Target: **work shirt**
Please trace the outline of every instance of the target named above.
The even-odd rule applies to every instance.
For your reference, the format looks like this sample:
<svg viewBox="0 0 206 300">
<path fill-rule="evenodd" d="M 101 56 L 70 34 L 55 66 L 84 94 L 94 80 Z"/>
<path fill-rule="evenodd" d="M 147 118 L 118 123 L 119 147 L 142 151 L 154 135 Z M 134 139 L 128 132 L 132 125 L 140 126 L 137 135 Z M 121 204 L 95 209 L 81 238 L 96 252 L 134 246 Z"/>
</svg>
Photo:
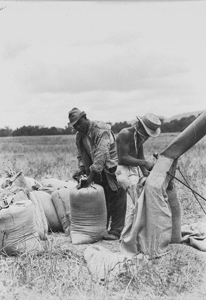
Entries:
<svg viewBox="0 0 206 300">
<path fill-rule="evenodd" d="M 102 122 L 96 121 L 90 121 L 89 129 L 86 135 L 84 135 L 77 131 L 76 138 L 76 143 L 78 151 L 78 162 L 79 168 L 85 168 L 87 175 L 91 172 L 101 176 L 102 171 L 104 170 L 106 174 L 109 174 L 111 169 L 115 168 L 116 169 L 118 161 L 116 149 L 115 138 L 110 125 Z"/>
</svg>

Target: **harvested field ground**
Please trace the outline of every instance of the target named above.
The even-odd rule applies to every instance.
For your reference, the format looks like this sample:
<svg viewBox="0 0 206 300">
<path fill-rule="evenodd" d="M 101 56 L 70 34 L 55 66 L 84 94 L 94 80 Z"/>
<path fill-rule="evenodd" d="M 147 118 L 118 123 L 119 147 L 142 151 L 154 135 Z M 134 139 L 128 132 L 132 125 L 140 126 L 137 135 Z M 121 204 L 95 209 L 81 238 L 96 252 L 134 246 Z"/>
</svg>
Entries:
<svg viewBox="0 0 206 300">
<path fill-rule="evenodd" d="M 206 253 L 185 245 L 170 245 L 170 250 L 168 254 L 156 260 L 152 260 L 141 269 L 137 266 L 129 269 L 112 281 L 105 281 L 100 284 L 93 281 L 83 258 L 83 254 L 88 245 L 73 245 L 63 233 L 51 233 L 45 245 L 45 251 L 40 256 L 33 256 L 29 254 L 18 257 L 0 257 L 0 299 L 70 299 L 101 300 L 166 299 L 187 300 L 206 299 L 206 268 Z M 70 179 L 77 166 L 74 136 L 46 136 L 44 137 L 32 137 L 0 138 L 0 164 L 1 176 L 5 175 L 5 171 L 23 171 L 24 174 L 40 181 L 47 176 L 64 180 Z M 186 177 L 192 188 L 205 197 L 206 160 L 205 152 L 206 142 L 205 138 L 181 157 L 178 162 L 181 171 Z M 205 214 L 189 189 L 177 182 L 178 192 L 182 207 L 182 225 L 191 223 L 206 219 Z M 145 153 L 147 158 L 152 158 L 152 153 L 159 153 L 175 138 L 176 134 L 163 134 L 157 139 L 151 139 L 145 143 Z M 120 252 L 120 246 L 118 241 L 100 241 L 96 243 L 114 252 Z M 206 209 L 205 201 L 199 199 L 202 206 Z M 176 176 L 182 180 L 181 174 L 177 171 Z M 130 199 L 128 199 L 128 211 L 130 208 Z"/>
</svg>

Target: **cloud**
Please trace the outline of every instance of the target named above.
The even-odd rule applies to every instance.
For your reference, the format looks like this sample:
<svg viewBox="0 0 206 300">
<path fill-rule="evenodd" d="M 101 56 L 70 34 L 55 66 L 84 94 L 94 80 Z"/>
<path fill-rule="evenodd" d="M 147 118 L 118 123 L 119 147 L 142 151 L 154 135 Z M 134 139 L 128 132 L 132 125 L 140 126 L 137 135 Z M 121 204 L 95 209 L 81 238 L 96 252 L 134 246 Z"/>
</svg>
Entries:
<svg viewBox="0 0 206 300">
<path fill-rule="evenodd" d="M 93 47 L 92 50 L 88 47 L 75 47 L 68 50 L 68 59 L 65 55 L 65 61 L 61 63 L 55 61 L 55 55 L 53 61 L 48 62 L 43 59 L 45 54 L 39 50 L 35 53 L 43 53 L 28 61 L 30 66 L 27 71 L 27 66 L 23 61 L 19 69 L 19 80 L 28 92 L 37 93 L 80 93 L 94 91 L 108 91 L 127 92 L 135 90 L 156 90 L 160 87 L 170 88 L 170 86 L 180 86 L 185 74 L 189 72 L 184 61 L 180 61 L 180 59 L 170 57 L 169 60 L 165 55 L 161 55 L 149 53 L 139 57 L 133 50 L 128 52 L 124 50 L 108 45 L 106 50 L 104 47 Z M 56 53 L 62 53 L 61 50 Z"/>
<path fill-rule="evenodd" d="M 23 41 L 14 41 L 16 42 L 9 41 L 5 45 L 5 46 L 2 52 L 2 58 L 6 60 L 13 60 L 18 58 L 18 56 L 22 55 L 24 52 L 29 46 Z"/>
<path fill-rule="evenodd" d="M 30 2 L 10 2 L 7 8 L 1 11 L 0 26 L 0 78 L 1 86 L 0 95 L 2 104 L 0 114 L 0 128 L 6 125 L 14 127 L 26 125 L 39 125 L 64 127 L 67 122 L 67 111 L 75 106 L 86 111 L 91 119 L 98 119 L 115 122 L 133 119 L 136 114 L 141 115 L 147 112 L 151 112 L 168 117 L 182 112 L 202 109 L 206 95 L 205 81 L 206 71 L 206 44 L 204 39 L 206 24 L 204 12 L 206 7 L 206 2 L 162 1 L 72 1 Z"/>
</svg>

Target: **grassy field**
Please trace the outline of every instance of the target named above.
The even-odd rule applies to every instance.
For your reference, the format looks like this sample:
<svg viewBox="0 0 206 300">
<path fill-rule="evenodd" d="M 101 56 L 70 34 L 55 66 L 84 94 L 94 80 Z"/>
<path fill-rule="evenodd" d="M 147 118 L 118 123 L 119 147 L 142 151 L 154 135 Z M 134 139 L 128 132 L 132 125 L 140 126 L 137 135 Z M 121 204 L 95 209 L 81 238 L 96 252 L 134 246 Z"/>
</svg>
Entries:
<svg viewBox="0 0 206 300">
<path fill-rule="evenodd" d="M 165 299 L 206 299 L 206 296 L 198 292 L 199 284 L 206 279 L 203 277 L 205 265 L 205 259 L 200 252 L 191 247 L 180 245 L 171 245 L 170 253 L 157 261 L 151 261 L 141 269 L 134 265 L 126 270 L 124 274 L 120 274 L 114 281 L 107 281 L 101 284 L 94 282 L 86 267 L 83 257 L 83 252 L 88 245 L 73 246 L 63 234 L 50 234 L 48 242 L 44 242 L 45 251 L 41 256 L 34 256 L 29 254 L 18 257 L 6 257 L 0 256 L 0 299 L 69 299 L 102 300 Z M 39 181 L 48 176 L 64 180 L 71 179 L 71 175 L 77 169 L 76 150 L 74 136 L 41 136 L 39 137 L 16 137 L 0 138 L 0 175 L 4 176 L 7 171 L 22 171 L 25 176 L 32 177 Z M 178 165 L 191 186 L 195 190 L 206 197 L 205 183 L 206 173 L 206 138 L 203 139 L 178 159 Z M 189 189 L 177 182 L 178 192 L 182 207 L 182 225 L 204 219 L 205 214 Z M 175 138 L 176 134 L 163 134 L 157 139 L 149 139 L 145 145 L 145 156 L 151 160 L 154 152 L 159 153 Z M 106 242 L 100 241 L 99 244 L 115 252 L 119 251 L 118 241 L 112 242 Z M 199 199 L 202 206 L 206 209 L 205 201 Z M 176 176 L 183 180 L 178 170 Z"/>
</svg>

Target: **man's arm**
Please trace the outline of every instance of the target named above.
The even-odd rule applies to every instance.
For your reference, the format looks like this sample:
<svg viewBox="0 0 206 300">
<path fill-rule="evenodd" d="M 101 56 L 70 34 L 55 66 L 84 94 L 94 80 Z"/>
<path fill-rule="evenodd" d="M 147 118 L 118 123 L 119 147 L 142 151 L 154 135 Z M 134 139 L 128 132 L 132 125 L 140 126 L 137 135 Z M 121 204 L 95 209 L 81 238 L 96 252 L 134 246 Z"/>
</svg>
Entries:
<svg viewBox="0 0 206 300">
<path fill-rule="evenodd" d="M 85 170 L 85 168 L 82 158 L 80 149 L 77 147 L 77 154 L 78 166 L 80 170 L 84 170 L 83 169 Z"/>
<path fill-rule="evenodd" d="M 137 166 L 144 167 L 148 170 L 150 171 L 152 169 L 153 165 L 153 164 L 146 160 L 141 158 L 136 158 L 130 155 L 129 153 L 131 152 L 130 145 L 131 139 L 133 139 L 133 134 L 131 134 L 128 130 L 124 129 L 118 135 L 116 139 L 117 148 L 118 156 L 118 164 L 120 165 Z M 143 149 L 142 152 L 143 154 Z"/>
<path fill-rule="evenodd" d="M 76 170 L 72 176 L 72 178 L 78 181 L 80 179 L 81 175 L 82 175 L 86 174 L 86 170 L 82 159 L 81 152 L 79 147 L 79 143 L 77 141 L 78 138 L 76 134 L 76 140 L 77 154 L 78 166 L 78 170 Z"/>
</svg>

